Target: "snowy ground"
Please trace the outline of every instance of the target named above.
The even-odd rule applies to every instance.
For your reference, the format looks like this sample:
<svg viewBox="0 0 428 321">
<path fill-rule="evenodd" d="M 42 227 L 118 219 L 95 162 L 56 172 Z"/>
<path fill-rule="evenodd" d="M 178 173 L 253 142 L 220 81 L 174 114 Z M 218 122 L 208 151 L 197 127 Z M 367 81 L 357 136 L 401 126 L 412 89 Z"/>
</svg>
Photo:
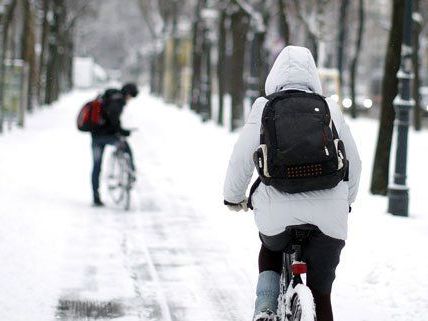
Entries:
<svg viewBox="0 0 428 321">
<path fill-rule="evenodd" d="M 80 314 L 91 309 L 107 319 L 111 316 L 123 321 L 138 320 L 184 321 L 189 320 L 250 320 L 257 274 L 257 257 L 259 243 L 251 214 L 230 214 L 222 206 L 222 185 L 229 155 L 237 136 L 210 124 L 203 124 L 191 113 L 165 104 L 144 94 L 131 103 L 124 116 L 128 126 L 141 128 L 130 140 L 135 152 L 139 173 L 138 184 L 133 195 L 133 211 L 126 213 L 115 207 L 104 194 L 109 207 L 102 209 L 89 207 L 91 200 L 89 178 L 91 160 L 88 135 L 78 133 L 75 127 L 75 116 L 81 104 L 93 96 L 95 92 L 76 92 L 65 96 L 56 104 L 28 118 L 28 127 L 0 137 L 0 277 L 2 288 L 0 295 L 0 320 L 86 320 Z M 337 320 L 355 321 L 428 320 L 428 258 L 424 249 L 428 241 L 428 220 L 424 165 L 428 158 L 428 132 L 410 134 L 409 184 L 411 188 L 411 218 L 397 218 L 385 213 L 386 199 L 372 196 L 367 193 L 377 127 L 374 122 L 362 119 L 351 123 L 365 165 L 360 196 L 350 217 L 350 233 L 337 274 L 334 291 L 334 307 Z"/>
</svg>

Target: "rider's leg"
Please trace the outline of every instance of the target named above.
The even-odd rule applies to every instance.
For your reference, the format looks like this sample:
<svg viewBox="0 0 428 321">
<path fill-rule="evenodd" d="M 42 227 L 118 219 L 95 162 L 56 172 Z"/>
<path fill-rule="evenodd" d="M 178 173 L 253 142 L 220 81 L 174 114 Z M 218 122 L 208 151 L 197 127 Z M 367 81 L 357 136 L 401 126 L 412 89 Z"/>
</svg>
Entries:
<svg viewBox="0 0 428 321">
<path fill-rule="evenodd" d="M 277 303 L 280 287 L 280 275 L 282 268 L 282 254 L 284 239 L 284 234 L 282 233 L 275 236 L 268 236 L 260 235 L 263 244 L 262 245 L 259 254 L 259 274 L 256 294 L 257 296 L 255 304 L 255 311 L 254 315 L 255 317 L 264 311 L 269 310 L 276 313 L 277 307 Z"/>
<path fill-rule="evenodd" d="M 132 151 L 130 146 L 128 142 L 124 141 L 123 144 L 123 151 L 129 155 L 131 168 L 134 172 L 135 170 L 135 165 Z"/>
<path fill-rule="evenodd" d="M 101 169 L 102 161 L 105 145 L 103 142 L 95 138 L 93 138 L 92 143 L 93 164 L 92 177 L 92 186 L 94 202 L 100 202 L 99 187 L 99 182 Z"/>
<path fill-rule="evenodd" d="M 333 315 L 331 301 L 331 295 L 332 294 L 328 293 L 323 294 L 314 289 L 311 289 L 314 299 L 316 311 L 317 321 L 333 321 Z"/>
<path fill-rule="evenodd" d="M 307 263 L 308 268 L 307 277 L 307 284 L 313 294 L 316 307 L 317 319 L 319 321 L 333 321 L 333 316 L 330 296 L 333 282 L 335 278 L 335 271 L 340 259 L 340 253 L 345 244 L 345 241 L 329 237 L 318 230 L 312 231 L 312 233 L 307 243 L 303 246 L 302 251 L 303 260 Z"/>
<path fill-rule="evenodd" d="M 255 310 L 254 315 L 255 317 L 261 313 L 267 311 L 271 311 L 276 313 L 277 307 L 277 303 L 279 292 L 279 285 L 282 257 L 282 253 L 274 252 L 269 250 L 262 245 L 259 255 L 259 273 L 256 293 Z"/>
</svg>

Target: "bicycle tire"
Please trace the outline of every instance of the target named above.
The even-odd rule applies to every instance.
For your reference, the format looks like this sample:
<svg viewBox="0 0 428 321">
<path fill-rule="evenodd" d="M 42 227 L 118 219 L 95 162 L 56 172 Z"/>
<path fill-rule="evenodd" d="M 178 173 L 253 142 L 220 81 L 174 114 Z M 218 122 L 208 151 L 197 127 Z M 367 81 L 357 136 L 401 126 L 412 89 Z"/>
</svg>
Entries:
<svg viewBox="0 0 428 321">
<path fill-rule="evenodd" d="M 111 155 L 110 164 L 109 183 L 108 190 L 109 188 L 109 193 L 114 203 L 118 205 L 123 201 L 125 196 L 124 181 L 125 172 L 124 165 L 123 157 L 121 153 L 116 152 Z"/>
<path fill-rule="evenodd" d="M 124 208 L 125 212 L 130 210 L 131 200 L 132 179 L 132 170 L 130 157 L 129 155 L 124 153 L 122 156 L 123 156 L 123 160 L 124 172 L 123 170 L 124 176 L 124 182 L 123 180 L 124 186 Z"/>
<path fill-rule="evenodd" d="M 290 301 L 290 305 L 291 315 L 288 321 L 316 321 L 316 314 L 314 301 L 312 293 L 310 289 L 306 285 L 302 284 L 298 284 L 294 289 L 293 294 Z"/>
</svg>

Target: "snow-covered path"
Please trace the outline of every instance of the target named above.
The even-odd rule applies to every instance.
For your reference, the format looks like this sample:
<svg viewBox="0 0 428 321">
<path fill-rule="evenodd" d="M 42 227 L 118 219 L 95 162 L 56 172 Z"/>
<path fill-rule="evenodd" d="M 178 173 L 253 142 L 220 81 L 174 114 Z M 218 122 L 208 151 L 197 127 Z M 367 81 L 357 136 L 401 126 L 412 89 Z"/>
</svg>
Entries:
<svg viewBox="0 0 428 321">
<path fill-rule="evenodd" d="M 74 123 L 77 110 L 95 92 L 75 92 L 62 98 L 57 104 L 30 117 L 27 129 L 0 136 L 0 275 L 2 287 L 0 295 L 0 320 L 85 320 L 82 314 L 90 310 L 104 319 L 181 321 L 192 320 L 250 320 L 257 274 L 258 237 L 250 214 L 232 215 L 223 208 L 221 190 L 228 158 L 236 137 L 210 124 L 202 125 L 194 115 L 163 103 L 144 94 L 130 104 L 124 116 L 126 125 L 141 128 L 130 139 L 136 158 L 139 174 L 131 212 L 123 212 L 106 199 L 108 206 L 103 209 L 92 208 L 89 181 L 91 159 L 88 135 L 78 134 Z M 350 224 L 350 238 L 343 254 L 334 291 L 335 319 L 348 321 L 379 320 L 428 320 L 428 278 L 426 274 L 428 263 L 425 247 L 428 242 L 428 220 L 423 186 L 424 178 L 415 167 L 421 167 L 427 155 L 427 132 L 411 136 L 411 154 L 418 153 L 419 159 L 410 159 L 411 206 L 412 218 L 406 219 L 392 217 L 384 213 L 385 199 L 372 197 L 366 194 L 376 125 L 364 119 L 351 123 L 362 151 L 365 168 L 361 197 L 352 214 Z"/>
</svg>

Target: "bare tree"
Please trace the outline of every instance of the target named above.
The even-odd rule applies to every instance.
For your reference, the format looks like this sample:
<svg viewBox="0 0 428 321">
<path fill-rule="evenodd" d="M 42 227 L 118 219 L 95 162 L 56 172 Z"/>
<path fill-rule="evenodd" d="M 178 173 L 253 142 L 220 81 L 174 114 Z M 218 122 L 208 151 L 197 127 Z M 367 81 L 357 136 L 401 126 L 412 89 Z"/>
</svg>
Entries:
<svg viewBox="0 0 428 321">
<path fill-rule="evenodd" d="M 235 11 L 231 15 L 231 28 L 233 43 L 233 53 L 231 59 L 231 70 L 230 72 L 231 80 L 230 84 L 232 101 L 232 114 L 230 128 L 234 130 L 242 126 L 244 122 L 244 101 L 245 83 L 243 78 L 244 68 L 244 61 L 246 49 L 247 38 L 247 34 L 249 26 L 249 16 L 241 7 L 237 6 Z"/>
<path fill-rule="evenodd" d="M 358 72 L 357 71 L 359 63 L 359 59 L 361 51 L 363 35 L 364 31 L 364 25 L 365 13 L 364 0 L 359 0 L 358 5 L 358 24 L 356 42 L 354 55 L 351 62 L 350 79 L 351 98 L 352 102 L 351 111 L 351 116 L 355 119 L 357 116 L 356 90 L 356 80 Z"/>
<path fill-rule="evenodd" d="M 311 50 L 315 59 L 319 66 L 324 67 L 327 61 L 326 52 L 326 37 L 331 34 L 326 32 L 326 14 L 328 11 L 328 6 L 333 2 L 330 0 L 307 0 L 303 1 L 299 0 L 293 0 L 297 13 L 297 17 L 304 27 L 311 47 Z"/>
<path fill-rule="evenodd" d="M 344 56 L 346 44 L 349 23 L 348 18 L 348 14 L 350 2 L 349 0 L 342 0 L 340 6 L 340 11 L 339 28 L 337 44 L 338 45 L 337 50 L 337 63 L 339 75 L 339 97 L 343 97 L 343 82 L 344 60 Z"/>
<path fill-rule="evenodd" d="M 4 102 L 4 94 L 5 72 L 5 60 L 7 52 L 8 45 L 9 39 L 10 26 L 12 22 L 14 16 L 14 12 L 18 1 L 17 0 L 13 0 L 4 4 L 5 8 L 3 15 L 1 18 L 2 38 L 1 40 L 2 44 L 2 48 L 0 50 L 0 133 L 4 132 L 3 131 L 4 115 L 5 111 Z"/>
<path fill-rule="evenodd" d="M 371 189 L 371 194 L 383 195 L 387 194 L 389 174 L 390 153 L 392 140 L 393 128 L 395 113 L 393 105 L 393 101 L 398 92 L 398 81 L 396 75 L 399 69 L 403 29 L 403 20 L 404 4 L 405 0 L 393 0 L 392 19 L 386 55 L 385 60 L 384 73 L 382 85 L 382 99 L 380 121 L 378 137 L 376 150 L 372 174 Z"/>
<path fill-rule="evenodd" d="M 283 39 L 285 44 L 289 44 L 290 42 L 290 28 L 288 20 L 288 9 L 289 9 L 285 0 L 278 0 L 279 18 L 279 27 L 280 33 Z"/>
<path fill-rule="evenodd" d="M 42 14 L 42 20 L 40 34 L 40 49 L 41 47 L 39 58 L 39 64 L 38 68 L 39 70 L 38 77 L 38 81 L 37 96 L 39 104 L 43 104 L 45 95 L 46 77 L 47 52 L 49 29 L 49 24 L 48 17 L 50 10 L 51 0 L 41 0 Z"/>
<path fill-rule="evenodd" d="M 220 12 L 219 18 L 218 45 L 217 73 L 218 87 L 218 102 L 219 100 L 218 109 L 218 115 L 217 122 L 220 126 L 224 124 L 223 120 L 224 116 L 224 97 L 226 89 L 226 65 L 227 61 L 226 52 L 226 39 L 227 35 L 226 26 L 227 15 L 226 11 L 227 9 L 227 5 L 226 1 L 221 1 L 219 10 Z"/>
</svg>

